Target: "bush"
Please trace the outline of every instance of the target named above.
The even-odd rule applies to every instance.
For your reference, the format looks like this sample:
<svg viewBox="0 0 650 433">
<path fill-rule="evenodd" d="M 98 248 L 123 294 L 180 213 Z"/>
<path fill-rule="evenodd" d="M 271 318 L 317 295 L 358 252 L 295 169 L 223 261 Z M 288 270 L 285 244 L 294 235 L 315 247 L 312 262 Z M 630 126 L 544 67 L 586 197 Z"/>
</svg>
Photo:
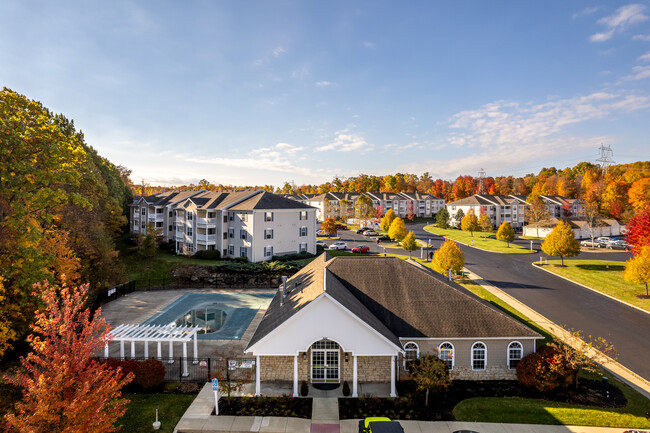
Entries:
<svg viewBox="0 0 650 433">
<path fill-rule="evenodd" d="M 541 392 L 551 391 L 561 386 L 565 387 L 572 383 L 572 379 L 575 373 L 567 364 L 565 359 L 555 350 L 549 346 L 542 346 L 538 351 L 530 354 L 521 359 L 517 365 L 517 379 L 523 385 L 537 390 Z"/>
<path fill-rule="evenodd" d="M 211 260 L 220 260 L 221 258 L 221 254 L 219 250 L 199 250 L 191 257 L 196 259 Z"/>
<path fill-rule="evenodd" d="M 233 262 L 244 263 L 248 263 L 248 258 L 246 257 L 236 257 L 232 259 Z"/>
<path fill-rule="evenodd" d="M 347 397 L 350 396 L 351 391 L 350 388 L 349 383 L 346 381 L 343 382 L 342 390 L 343 396 Z"/>
<path fill-rule="evenodd" d="M 308 395 L 309 389 L 307 382 L 303 380 L 301 383 L 300 390 L 300 395 L 304 397 L 305 397 Z"/>
<path fill-rule="evenodd" d="M 302 253 L 285 254 L 287 255 L 277 256 L 273 256 L 271 260 L 274 261 L 284 262 L 288 261 L 304 259 L 310 258 L 314 258 L 315 256 L 316 255 L 306 252 L 300 252 Z"/>
<path fill-rule="evenodd" d="M 156 359 L 149 359 L 137 363 L 135 370 L 135 382 L 139 385 L 146 389 L 158 386 L 162 384 L 165 378 L 165 373 L 166 373 L 164 364 L 160 361 Z"/>
<path fill-rule="evenodd" d="M 321 245 L 317 245 L 316 250 L 317 250 L 316 253 L 318 255 L 322 254 L 325 250 L 325 247 Z"/>
</svg>

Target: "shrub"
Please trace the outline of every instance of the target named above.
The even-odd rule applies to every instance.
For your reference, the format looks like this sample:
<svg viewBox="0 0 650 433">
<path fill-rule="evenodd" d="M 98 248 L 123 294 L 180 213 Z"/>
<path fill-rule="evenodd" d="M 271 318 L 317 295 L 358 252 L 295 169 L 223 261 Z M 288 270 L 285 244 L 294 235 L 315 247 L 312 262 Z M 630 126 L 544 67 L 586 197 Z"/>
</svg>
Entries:
<svg viewBox="0 0 650 433">
<path fill-rule="evenodd" d="M 347 397 L 349 396 L 351 392 L 349 384 L 347 381 L 344 381 L 343 383 L 342 390 L 343 396 Z"/>
<path fill-rule="evenodd" d="M 219 250 L 198 250 L 193 256 L 193 258 L 197 259 L 210 260 L 220 260 L 221 258 L 221 254 Z"/>
<path fill-rule="evenodd" d="M 314 258 L 315 256 L 316 255 L 306 252 L 300 252 L 302 253 L 284 254 L 286 255 L 277 256 L 273 256 L 271 260 L 274 261 L 284 262 L 288 261 L 304 259 L 310 258 Z"/>
<path fill-rule="evenodd" d="M 150 359 L 136 363 L 138 364 L 135 369 L 135 382 L 146 389 L 158 386 L 162 384 L 165 378 L 165 367 L 163 363 L 156 359 Z"/>
<path fill-rule="evenodd" d="M 307 382 L 303 380 L 301 383 L 300 390 L 300 395 L 304 397 L 308 395 L 309 389 Z"/>
<path fill-rule="evenodd" d="M 248 263 L 248 258 L 246 257 L 236 257 L 231 260 L 234 262 Z"/>
<path fill-rule="evenodd" d="M 519 382 L 523 385 L 537 390 L 541 392 L 550 391 L 560 386 L 565 387 L 572 383 L 572 379 L 575 373 L 568 365 L 564 357 L 556 350 L 549 346 L 542 346 L 537 352 L 527 355 L 518 363 L 516 371 Z"/>
</svg>

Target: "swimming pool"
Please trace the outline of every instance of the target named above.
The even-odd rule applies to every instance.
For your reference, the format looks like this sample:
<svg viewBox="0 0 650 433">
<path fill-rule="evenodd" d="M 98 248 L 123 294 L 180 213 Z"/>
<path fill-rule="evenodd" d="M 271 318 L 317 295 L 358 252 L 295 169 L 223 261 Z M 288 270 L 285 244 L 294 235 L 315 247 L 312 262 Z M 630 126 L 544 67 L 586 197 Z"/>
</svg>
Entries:
<svg viewBox="0 0 650 433">
<path fill-rule="evenodd" d="M 240 339 L 260 308 L 268 306 L 273 298 L 274 293 L 189 293 L 182 296 L 159 312 L 146 320 L 143 324 L 162 325 L 174 324 L 178 326 L 195 324 L 201 326 L 202 330 L 198 335 L 198 339 Z"/>
</svg>

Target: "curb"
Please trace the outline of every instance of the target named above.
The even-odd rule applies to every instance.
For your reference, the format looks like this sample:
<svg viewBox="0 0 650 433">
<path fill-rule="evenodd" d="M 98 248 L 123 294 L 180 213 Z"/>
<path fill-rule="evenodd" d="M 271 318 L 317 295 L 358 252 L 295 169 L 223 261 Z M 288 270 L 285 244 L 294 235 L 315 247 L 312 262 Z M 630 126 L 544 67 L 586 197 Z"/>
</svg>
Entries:
<svg viewBox="0 0 650 433">
<path fill-rule="evenodd" d="M 528 250 L 525 253 L 521 252 L 522 253 L 507 252 L 493 251 L 481 248 L 456 240 L 447 237 L 442 235 L 438 235 L 434 233 L 430 232 L 427 232 L 434 235 L 443 237 L 445 239 L 449 239 L 459 244 L 485 252 L 497 254 L 534 254 L 538 252 L 538 250 L 534 250 L 532 251 Z"/>
<path fill-rule="evenodd" d="M 577 285 L 609 298 L 623 304 L 627 306 L 638 310 L 642 312 L 650 315 L 650 312 L 627 302 L 619 299 L 607 294 L 601 292 L 596 289 L 570 279 L 564 276 L 562 276 L 551 271 L 543 268 L 536 264 L 536 261 L 530 264 L 536 268 L 544 271 L 551 274 Z"/>
<path fill-rule="evenodd" d="M 498 288 L 488 283 L 476 274 L 464 268 L 468 273 L 471 279 L 475 281 L 482 287 L 505 302 L 509 304 L 527 317 L 540 328 L 544 329 L 558 338 L 565 343 L 573 347 L 577 344 L 584 343 L 582 340 L 578 340 L 571 334 L 562 327 L 551 321 L 534 310 Z M 603 368 L 623 382 L 634 389 L 646 398 L 650 399 L 650 382 L 640 376 L 617 362 L 601 353 L 600 355 L 608 359 L 606 365 L 600 364 Z"/>
</svg>

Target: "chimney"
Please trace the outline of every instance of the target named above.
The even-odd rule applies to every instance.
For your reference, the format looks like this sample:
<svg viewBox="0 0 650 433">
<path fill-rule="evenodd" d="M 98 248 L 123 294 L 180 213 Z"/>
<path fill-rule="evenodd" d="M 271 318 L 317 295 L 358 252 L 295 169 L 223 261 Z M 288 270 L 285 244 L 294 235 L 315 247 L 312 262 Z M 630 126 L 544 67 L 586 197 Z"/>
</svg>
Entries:
<svg viewBox="0 0 650 433">
<path fill-rule="evenodd" d="M 281 307 L 283 304 L 284 299 L 286 296 L 286 286 L 287 276 L 283 276 L 281 277 L 282 281 L 282 287 L 281 302 Z"/>
</svg>

